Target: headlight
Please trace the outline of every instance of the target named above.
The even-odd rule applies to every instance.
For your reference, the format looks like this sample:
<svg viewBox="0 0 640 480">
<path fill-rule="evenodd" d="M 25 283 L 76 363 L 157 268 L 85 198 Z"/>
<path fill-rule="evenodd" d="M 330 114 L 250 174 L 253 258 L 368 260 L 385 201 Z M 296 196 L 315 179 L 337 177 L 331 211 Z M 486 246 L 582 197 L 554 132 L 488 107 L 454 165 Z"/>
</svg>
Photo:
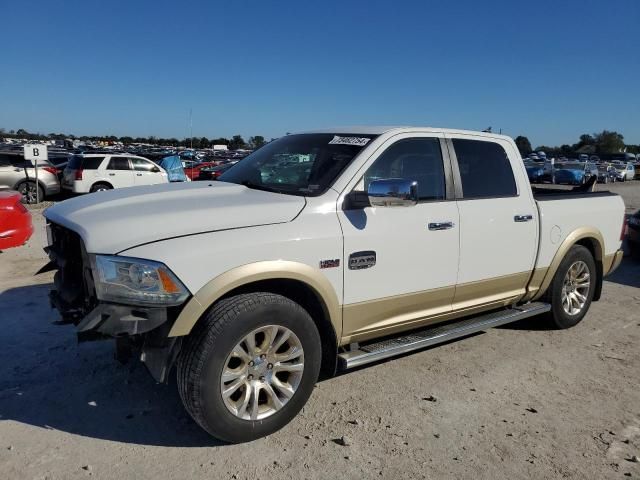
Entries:
<svg viewBox="0 0 640 480">
<path fill-rule="evenodd" d="M 96 255 L 91 258 L 97 296 L 99 300 L 137 305 L 148 305 L 173 306 L 182 304 L 189 295 L 189 291 L 165 265 L 161 263 L 142 259 L 105 255 Z"/>
</svg>

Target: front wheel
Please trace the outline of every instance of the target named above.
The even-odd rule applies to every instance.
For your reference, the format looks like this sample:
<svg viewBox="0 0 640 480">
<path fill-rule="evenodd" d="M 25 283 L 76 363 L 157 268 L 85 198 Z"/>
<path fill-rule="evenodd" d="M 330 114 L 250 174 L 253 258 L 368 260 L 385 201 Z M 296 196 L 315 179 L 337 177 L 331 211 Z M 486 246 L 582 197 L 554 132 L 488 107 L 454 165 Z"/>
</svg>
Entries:
<svg viewBox="0 0 640 480">
<path fill-rule="evenodd" d="M 595 262 L 591 253 L 588 249 L 580 245 L 574 245 L 569 251 L 561 262 L 545 296 L 552 308 L 549 316 L 552 323 L 558 328 L 563 329 L 572 327 L 578 324 L 585 316 L 591 303 L 597 278 L 597 272 Z"/>
<path fill-rule="evenodd" d="M 185 407 L 194 420 L 215 438 L 234 443 L 249 441 L 274 433 L 292 420 L 303 407 L 311 394 L 319 374 L 321 359 L 320 337 L 315 324 L 307 312 L 298 304 L 283 296 L 264 292 L 237 295 L 220 301 L 199 322 L 187 339 L 177 366 L 178 388 Z"/>
</svg>

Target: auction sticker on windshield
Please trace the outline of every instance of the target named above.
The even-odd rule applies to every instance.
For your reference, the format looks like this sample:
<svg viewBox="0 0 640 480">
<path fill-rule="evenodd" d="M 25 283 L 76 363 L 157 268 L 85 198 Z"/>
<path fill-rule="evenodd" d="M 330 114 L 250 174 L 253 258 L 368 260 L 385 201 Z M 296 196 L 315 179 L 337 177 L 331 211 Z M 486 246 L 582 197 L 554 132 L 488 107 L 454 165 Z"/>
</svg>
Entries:
<svg viewBox="0 0 640 480">
<path fill-rule="evenodd" d="M 370 140 L 370 138 L 354 137 L 346 137 L 335 135 L 329 143 L 330 144 L 355 145 L 353 146 L 365 146 Z"/>
</svg>

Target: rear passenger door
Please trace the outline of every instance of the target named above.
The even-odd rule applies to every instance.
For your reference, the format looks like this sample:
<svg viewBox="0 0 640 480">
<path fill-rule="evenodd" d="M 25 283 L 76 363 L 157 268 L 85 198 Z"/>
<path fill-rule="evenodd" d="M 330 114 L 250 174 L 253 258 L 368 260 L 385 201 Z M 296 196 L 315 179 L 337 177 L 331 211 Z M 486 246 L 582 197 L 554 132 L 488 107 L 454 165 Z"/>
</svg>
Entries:
<svg viewBox="0 0 640 480">
<path fill-rule="evenodd" d="M 12 156 L 0 153 L 0 190 L 13 188 L 16 182 L 15 180 L 17 176 L 16 167 L 12 165 L 11 158 Z"/>
<path fill-rule="evenodd" d="M 110 182 L 114 188 L 130 187 L 134 185 L 134 175 L 130 165 L 129 157 L 118 157 L 112 156 L 107 164 L 106 171 L 106 180 Z"/>
<path fill-rule="evenodd" d="M 453 310 L 512 299 L 524 293 L 533 267 L 538 243 L 538 217 L 530 188 L 520 188 L 516 180 L 527 174 L 511 144 L 502 138 L 462 135 L 447 135 L 447 143 L 452 160 L 457 202 L 460 219 L 460 257 L 456 290 L 453 302 Z M 514 176 L 514 168 L 520 168 L 519 177 Z"/>
</svg>

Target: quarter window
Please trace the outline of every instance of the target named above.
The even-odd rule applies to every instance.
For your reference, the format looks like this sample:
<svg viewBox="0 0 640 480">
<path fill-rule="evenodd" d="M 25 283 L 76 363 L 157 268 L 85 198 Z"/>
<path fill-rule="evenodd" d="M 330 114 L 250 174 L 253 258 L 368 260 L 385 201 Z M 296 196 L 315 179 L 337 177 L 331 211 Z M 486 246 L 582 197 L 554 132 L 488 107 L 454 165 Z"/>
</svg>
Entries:
<svg viewBox="0 0 640 480">
<path fill-rule="evenodd" d="M 129 162 L 128 158 L 124 157 L 112 157 L 109 162 L 107 169 L 110 170 L 130 170 Z"/>
<path fill-rule="evenodd" d="M 369 184 L 374 180 L 398 178 L 417 181 L 419 199 L 424 201 L 445 199 L 445 177 L 440 142 L 438 138 L 413 138 L 398 141 L 387 148 L 375 161 L 372 166 L 368 169 L 356 190 L 367 191 Z"/>
<path fill-rule="evenodd" d="M 516 185 L 511 165 L 506 152 L 503 147 L 494 142 L 463 139 L 452 139 L 459 167 L 464 198 L 508 197 L 517 195 Z"/>
<path fill-rule="evenodd" d="M 82 162 L 82 168 L 90 170 L 96 170 L 99 168 L 102 163 L 104 159 L 104 157 L 85 157 Z"/>
</svg>

